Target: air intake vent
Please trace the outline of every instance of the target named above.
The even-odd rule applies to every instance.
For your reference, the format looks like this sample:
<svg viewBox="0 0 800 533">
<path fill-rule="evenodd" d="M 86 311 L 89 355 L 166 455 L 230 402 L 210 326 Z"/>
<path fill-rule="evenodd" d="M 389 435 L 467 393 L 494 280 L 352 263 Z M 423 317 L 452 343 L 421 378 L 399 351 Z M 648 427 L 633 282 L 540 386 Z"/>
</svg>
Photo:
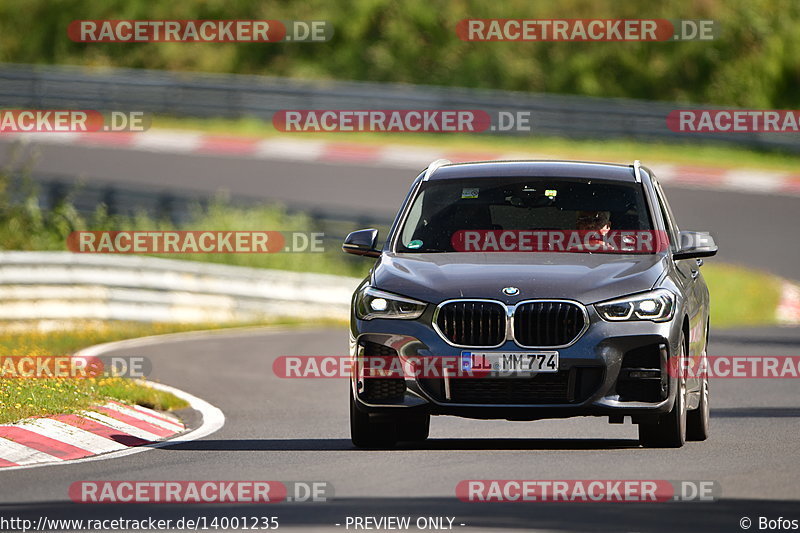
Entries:
<svg viewBox="0 0 800 533">
<path fill-rule="evenodd" d="M 570 371 L 562 371 L 554 374 L 540 374 L 532 377 L 522 378 L 497 378 L 455 379 L 451 381 L 453 403 L 484 404 L 533 404 L 568 403 L 572 401 L 569 385 Z"/>
</svg>

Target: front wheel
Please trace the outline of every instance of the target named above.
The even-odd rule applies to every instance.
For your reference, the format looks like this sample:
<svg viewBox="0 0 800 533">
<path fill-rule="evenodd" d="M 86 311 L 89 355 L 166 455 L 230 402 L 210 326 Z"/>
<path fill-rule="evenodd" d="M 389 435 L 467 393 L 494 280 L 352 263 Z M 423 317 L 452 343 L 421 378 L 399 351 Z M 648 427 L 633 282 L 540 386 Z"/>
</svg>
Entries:
<svg viewBox="0 0 800 533">
<path fill-rule="evenodd" d="M 429 437 L 430 419 L 430 415 L 426 414 L 424 415 L 416 415 L 403 418 L 398 421 L 398 440 L 402 441 L 419 442 L 425 441 Z"/>
<path fill-rule="evenodd" d="M 676 368 L 681 369 L 676 378 L 678 382 L 676 397 L 671 411 L 659 417 L 657 423 L 643 423 L 639 425 L 639 439 L 641 444 L 646 447 L 655 447 L 678 448 L 683 446 L 687 437 L 686 383 L 683 374 L 683 363 L 685 359 L 685 343 L 683 337 L 680 339 L 679 358 Z"/>
<path fill-rule="evenodd" d="M 687 417 L 687 440 L 694 441 L 705 441 L 709 435 L 710 416 L 709 387 L 707 376 L 704 376 L 700 393 L 700 402 L 697 409 L 688 412 Z"/>
<path fill-rule="evenodd" d="M 697 409 L 690 411 L 687 415 L 687 439 L 691 441 L 704 441 L 709 437 L 710 431 L 710 399 L 708 375 L 707 355 L 708 339 L 708 324 L 706 325 L 705 344 L 702 362 L 703 379 L 700 394 L 700 402 Z"/>
</svg>

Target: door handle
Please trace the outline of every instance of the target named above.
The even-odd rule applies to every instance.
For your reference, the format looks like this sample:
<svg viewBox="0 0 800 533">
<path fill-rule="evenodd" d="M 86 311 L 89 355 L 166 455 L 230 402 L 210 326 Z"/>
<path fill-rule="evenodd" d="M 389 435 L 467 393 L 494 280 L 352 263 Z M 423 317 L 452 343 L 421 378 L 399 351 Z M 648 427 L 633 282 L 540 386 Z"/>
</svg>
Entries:
<svg viewBox="0 0 800 533">
<path fill-rule="evenodd" d="M 699 274 L 699 270 L 692 269 L 691 272 L 691 277 L 693 280 L 697 278 Z"/>
<path fill-rule="evenodd" d="M 704 262 L 705 261 L 701 258 L 697 258 L 696 261 L 697 266 L 699 267 L 703 266 Z"/>
</svg>

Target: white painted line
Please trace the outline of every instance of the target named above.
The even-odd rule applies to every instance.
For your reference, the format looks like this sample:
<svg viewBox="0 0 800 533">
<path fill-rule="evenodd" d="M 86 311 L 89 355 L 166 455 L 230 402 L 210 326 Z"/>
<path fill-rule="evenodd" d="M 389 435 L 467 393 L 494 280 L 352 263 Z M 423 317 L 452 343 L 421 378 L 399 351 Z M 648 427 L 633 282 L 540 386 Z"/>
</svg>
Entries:
<svg viewBox="0 0 800 533">
<path fill-rule="evenodd" d="M 777 318 L 780 323 L 794 325 L 800 324 L 800 286 L 784 280 L 781 291 L 781 299 L 776 312 Z"/>
<path fill-rule="evenodd" d="M 316 160 L 321 157 L 329 143 L 322 141 L 305 140 L 307 141 L 283 139 L 266 139 L 257 143 L 254 150 L 251 154 L 253 157 L 295 160 Z"/>
<path fill-rule="evenodd" d="M 92 411 L 88 411 L 78 416 L 95 421 L 108 426 L 118 431 L 149 441 L 156 441 L 162 438 L 162 437 L 118 420 L 106 415 Z"/>
<path fill-rule="evenodd" d="M 128 416 L 133 417 L 166 430 L 176 433 L 183 430 L 183 426 L 164 420 L 164 419 L 151 416 L 146 413 L 113 403 L 107 403 L 104 407 Z"/>
<path fill-rule="evenodd" d="M 188 153 L 194 151 L 201 145 L 203 138 L 203 134 L 193 133 L 162 131 L 153 131 L 151 132 L 144 132 L 135 136 L 130 146 L 136 149 L 158 152 Z"/>
<path fill-rule="evenodd" d="M 79 142 L 83 140 L 83 133 L 79 132 L 25 132 L 13 134 L 18 137 L 24 142 L 48 144 L 70 144 Z"/>
<path fill-rule="evenodd" d="M 148 382 L 143 384 L 162 391 L 168 392 L 184 400 L 194 409 L 198 411 L 202 414 L 203 422 L 201 426 L 194 430 L 177 438 L 172 440 L 151 445 L 153 447 L 167 446 L 173 444 L 195 440 L 211 434 L 222 428 L 225 422 L 225 418 L 224 414 L 220 409 L 201 399 L 179 389 L 159 383 Z"/>
<path fill-rule="evenodd" d="M 96 453 L 104 453 L 127 449 L 125 445 L 68 424 L 53 419 L 45 418 L 27 420 L 20 424 L 20 427 L 39 434 L 77 447 L 82 449 Z"/>
<path fill-rule="evenodd" d="M 57 457 L 47 454 L 5 438 L 0 438 L 0 458 L 21 465 L 25 465 L 46 462 L 59 461 L 64 462 Z M 16 467 L 8 467 L 1 470 L 5 470 Z"/>
<path fill-rule="evenodd" d="M 664 164 L 659 164 L 657 165 L 648 165 L 649 168 L 655 167 L 659 170 L 655 171 L 654 172 L 659 182 L 664 183 L 668 183 L 679 178 L 676 167 L 674 165 Z"/>
<path fill-rule="evenodd" d="M 728 188 L 750 192 L 763 193 L 772 193 L 781 189 L 784 183 L 784 174 L 751 170 L 731 170 L 726 173 L 724 179 L 724 185 Z"/>
<path fill-rule="evenodd" d="M 394 167 L 419 169 L 417 170 L 421 171 L 429 164 L 433 161 L 444 157 L 442 150 L 403 146 L 389 145 L 382 150 L 378 158 L 371 163 L 377 165 L 388 165 Z"/>
</svg>

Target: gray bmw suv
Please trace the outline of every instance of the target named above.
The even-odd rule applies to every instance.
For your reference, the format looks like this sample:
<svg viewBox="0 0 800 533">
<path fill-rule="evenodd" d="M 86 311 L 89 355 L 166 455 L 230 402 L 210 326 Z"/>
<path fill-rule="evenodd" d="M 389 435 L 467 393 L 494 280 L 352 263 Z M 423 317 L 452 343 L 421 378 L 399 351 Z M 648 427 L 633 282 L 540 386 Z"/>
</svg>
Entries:
<svg viewBox="0 0 800 533">
<path fill-rule="evenodd" d="M 654 172 L 636 162 L 632 165 L 558 161 L 497 161 L 454 164 L 439 159 L 417 176 L 381 248 L 376 229 L 353 231 L 343 243 L 344 252 L 378 259 L 353 296 L 350 335 L 352 370 L 349 397 L 352 442 L 359 447 L 386 447 L 401 441 L 422 441 L 428 437 L 431 414 L 483 419 L 531 420 L 580 416 L 607 416 L 610 423 L 635 422 L 643 446 L 680 447 L 687 440 L 705 440 L 709 432 L 709 388 L 704 369 L 709 322 L 709 293 L 700 270 L 704 257 L 715 255 L 717 248 L 709 233 L 680 231 Z"/>
</svg>

